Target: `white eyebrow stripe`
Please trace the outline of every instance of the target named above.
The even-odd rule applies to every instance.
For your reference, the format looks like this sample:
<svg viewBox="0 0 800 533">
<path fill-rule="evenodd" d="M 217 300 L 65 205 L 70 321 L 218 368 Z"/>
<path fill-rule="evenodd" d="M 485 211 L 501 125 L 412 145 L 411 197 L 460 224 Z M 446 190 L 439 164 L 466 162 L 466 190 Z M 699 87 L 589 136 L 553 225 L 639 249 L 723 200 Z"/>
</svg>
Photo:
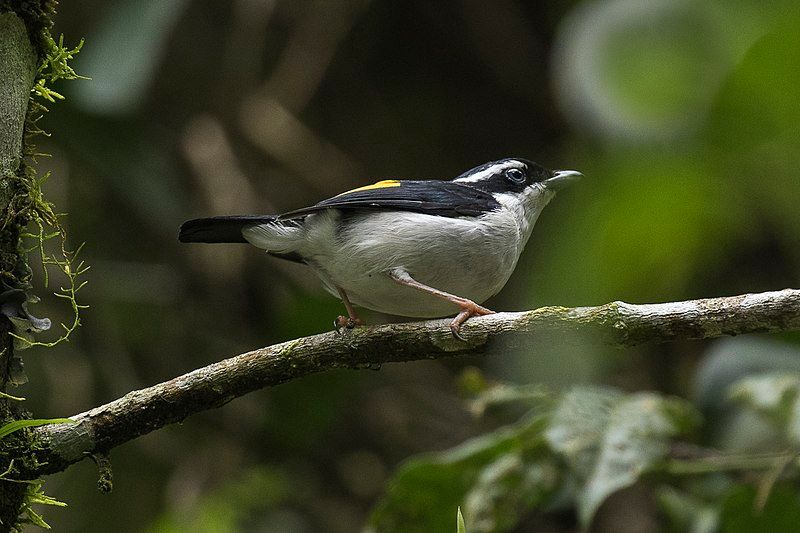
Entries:
<svg viewBox="0 0 800 533">
<path fill-rule="evenodd" d="M 522 164 L 517 161 L 506 161 L 506 162 L 494 164 L 486 169 L 464 177 L 452 180 L 455 182 L 464 183 L 475 182 L 483 180 L 490 176 L 508 168 L 519 168 Z"/>
</svg>

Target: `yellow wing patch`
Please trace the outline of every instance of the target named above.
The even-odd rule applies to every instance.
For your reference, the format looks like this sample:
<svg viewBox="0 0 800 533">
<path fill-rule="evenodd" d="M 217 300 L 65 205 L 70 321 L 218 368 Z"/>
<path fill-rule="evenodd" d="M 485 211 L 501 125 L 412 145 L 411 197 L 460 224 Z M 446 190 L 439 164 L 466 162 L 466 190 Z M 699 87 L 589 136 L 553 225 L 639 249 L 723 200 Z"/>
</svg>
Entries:
<svg viewBox="0 0 800 533">
<path fill-rule="evenodd" d="M 397 187 L 401 186 L 400 180 L 383 180 L 375 183 L 357 188 L 341 193 L 336 196 L 340 196 L 356 192 L 377 189 Z"/>
</svg>

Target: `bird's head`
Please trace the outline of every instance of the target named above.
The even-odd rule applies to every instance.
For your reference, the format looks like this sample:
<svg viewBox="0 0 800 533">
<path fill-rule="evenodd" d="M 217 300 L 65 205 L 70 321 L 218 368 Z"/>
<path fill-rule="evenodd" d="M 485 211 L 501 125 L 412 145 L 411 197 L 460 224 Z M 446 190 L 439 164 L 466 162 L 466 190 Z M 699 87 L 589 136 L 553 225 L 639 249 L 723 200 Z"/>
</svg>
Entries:
<svg viewBox="0 0 800 533">
<path fill-rule="evenodd" d="M 558 191 L 582 177 L 580 172 L 572 170 L 549 170 L 538 164 L 523 158 L 506 158 L 481 165 L 462 174 L 453 180 L 492 194 L 502 205 L 518 204 L 528 211 L 540 212 Z"/>
</svg>

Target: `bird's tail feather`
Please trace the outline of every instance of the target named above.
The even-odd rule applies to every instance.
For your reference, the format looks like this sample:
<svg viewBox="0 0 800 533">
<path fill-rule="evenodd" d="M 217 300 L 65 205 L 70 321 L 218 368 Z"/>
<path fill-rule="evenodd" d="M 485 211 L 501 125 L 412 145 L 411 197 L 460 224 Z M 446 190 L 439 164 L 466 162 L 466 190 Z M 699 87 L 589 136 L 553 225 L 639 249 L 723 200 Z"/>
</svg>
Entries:
<svg viewBox="0 0 800 533">
<path fill-rule="evenodd" d="M 267 215 L 235 215 L 233 216 L 222 216 L 189 220 L 181 225 L 178 238 L 180 242 L 219 243 L 244 243 L 248 242 L 242 234 L 242 230 L 246 227 L 258 224 L 267 224 L 276 220 L 277 216 Z"/>
</svg>

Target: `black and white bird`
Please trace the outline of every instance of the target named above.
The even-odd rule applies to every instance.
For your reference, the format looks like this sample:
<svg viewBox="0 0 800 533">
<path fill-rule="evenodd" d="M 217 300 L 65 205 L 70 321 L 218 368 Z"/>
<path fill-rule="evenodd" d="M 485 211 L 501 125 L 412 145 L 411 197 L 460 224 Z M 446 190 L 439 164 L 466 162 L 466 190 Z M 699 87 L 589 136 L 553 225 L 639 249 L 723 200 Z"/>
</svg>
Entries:
<svg viewBox="0 0 800 533">
<path fill-rule="evenodd" d="M 341 299 L 348 313 L 335 320 L 336 329 L 364 324 L 355 313 L 354 305 L 393 315 L 426 318 L 456 315 L 450 325 L 453 334 L 460 339 L 459 328 L 470 317 L 494 312 L 479 305 L 501 290 L 513 272 L 538 217 L 557 191 L 582 176 L 579 172 L 570 170 L 551 171 L 526 159 L 508 158 L 480 165 L 449 181 L 425 180 L 385 180 L 345 192 L 314 205 L 279 215 L 233 215 L 189 220 L 180 227 L 180 242 L 225 243 L 250 243 L 276 257 L 307 264 L 314 270 L 328 292 Z"/>
</svg>

